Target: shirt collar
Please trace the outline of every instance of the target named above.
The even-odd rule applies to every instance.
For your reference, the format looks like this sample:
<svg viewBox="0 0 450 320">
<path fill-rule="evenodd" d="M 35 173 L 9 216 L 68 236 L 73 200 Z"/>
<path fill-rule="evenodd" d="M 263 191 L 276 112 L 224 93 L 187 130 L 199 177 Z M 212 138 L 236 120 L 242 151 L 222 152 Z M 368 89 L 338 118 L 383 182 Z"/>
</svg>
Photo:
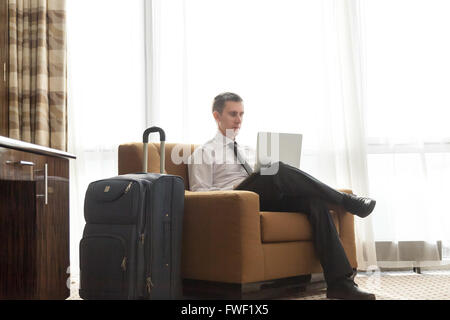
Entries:
<svg viewBox="0 0 450 320">
<path fill-rule="evenodd" d="M 214 139 L 216 142 L 217 143 L 221 145 L 225 145 L 234 144 L 234 140 L 231 139 L 223 135 L 220 131 L 221 130 L 217 130 L 217 131 L 216 135 Z"/>
</svg>

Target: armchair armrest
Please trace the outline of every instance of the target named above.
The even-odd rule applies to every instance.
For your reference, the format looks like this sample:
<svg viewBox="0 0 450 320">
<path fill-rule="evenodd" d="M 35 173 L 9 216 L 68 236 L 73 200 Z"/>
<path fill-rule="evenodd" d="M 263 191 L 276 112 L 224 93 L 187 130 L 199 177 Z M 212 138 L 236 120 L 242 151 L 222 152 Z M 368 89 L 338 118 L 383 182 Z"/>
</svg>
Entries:
<svg viewBox="0 0 450 320">
<path fill-rule="evenodd" d="M 183 237 L 182 278 L 227 282 L 232 283 L 241 283 L 259 281 L 264 278 L 264 265 L 260 229 L 259 196 L 255 193 L 248 191 L 232 191 L 185 192 L 185 203 Z"/>
</svg>

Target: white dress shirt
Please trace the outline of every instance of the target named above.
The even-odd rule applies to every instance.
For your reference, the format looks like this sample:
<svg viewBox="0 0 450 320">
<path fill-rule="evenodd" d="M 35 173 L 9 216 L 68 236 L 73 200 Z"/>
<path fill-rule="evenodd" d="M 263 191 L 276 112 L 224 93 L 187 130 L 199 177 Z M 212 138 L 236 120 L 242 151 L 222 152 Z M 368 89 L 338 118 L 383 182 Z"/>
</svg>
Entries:
<svg viewBox="0 0 450 320">
<path fill-rule="evenodd" d="M 225 136 L 219 130 L 214 138 L 194 150 L 193 154 L 189 157 L 188 164 L 188 168 L 190 191 L 232 190 L 236 186 L 245 179 L 248 175 L 241 163 L 239 163 L 235 156 L 233 151 L 234 141 Z M 247 161 L 253 169 L 255 161 L 255 150 L 246 146 L 240 146 L 238 143 L 238 151 Z"/>
</svg>

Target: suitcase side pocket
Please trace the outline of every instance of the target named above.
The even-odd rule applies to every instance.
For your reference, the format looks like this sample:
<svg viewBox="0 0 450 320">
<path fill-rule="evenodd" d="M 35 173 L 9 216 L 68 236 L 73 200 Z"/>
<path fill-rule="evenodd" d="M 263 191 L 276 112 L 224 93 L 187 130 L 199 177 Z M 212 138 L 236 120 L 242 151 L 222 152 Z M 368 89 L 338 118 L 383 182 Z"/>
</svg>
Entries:
<svg viewBox="0 0 450 320">
<path fill-rule="evenodd" d="M 125 240 L 121 237 L 116 235 L 102 234 L 96 234 L 83 237 L 80 243 L 80 297 L 84 299 L 126 299 L 127 295 L 127 260 L 128 258 Z"/>
</svg>

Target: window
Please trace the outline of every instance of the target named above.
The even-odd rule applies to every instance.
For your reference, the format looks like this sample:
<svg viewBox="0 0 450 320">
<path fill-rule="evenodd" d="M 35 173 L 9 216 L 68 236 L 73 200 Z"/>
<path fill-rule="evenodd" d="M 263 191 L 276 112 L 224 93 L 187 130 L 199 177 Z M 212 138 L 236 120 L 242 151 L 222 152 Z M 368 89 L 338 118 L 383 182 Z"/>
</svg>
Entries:
<svg viewBox="0 0 450 320">
<path fill-rule="evenodd" d="M 448 121 L 450 114 L 450 92 L 448 88 L 450 84 L 450 42 L 446 40 L 450 24 L 447 14 L 450 9 L 450 2 L 443 0 L 399 0 L 393 1 L 379 0 L 377 1 L 364 1 L 364 15 L 365 27 L 364 40 L 366 47 L 366 82 L 368 145 L 368 162 L 371 194 L 378 200 L 376 213 L 373 217 L 376 240 L 414 241 L 418 240 L 435 241 L 447 238 L 450 224 L 450 211 L 446 199 L 450 184 L 450 127 Z"/>
</svg>

